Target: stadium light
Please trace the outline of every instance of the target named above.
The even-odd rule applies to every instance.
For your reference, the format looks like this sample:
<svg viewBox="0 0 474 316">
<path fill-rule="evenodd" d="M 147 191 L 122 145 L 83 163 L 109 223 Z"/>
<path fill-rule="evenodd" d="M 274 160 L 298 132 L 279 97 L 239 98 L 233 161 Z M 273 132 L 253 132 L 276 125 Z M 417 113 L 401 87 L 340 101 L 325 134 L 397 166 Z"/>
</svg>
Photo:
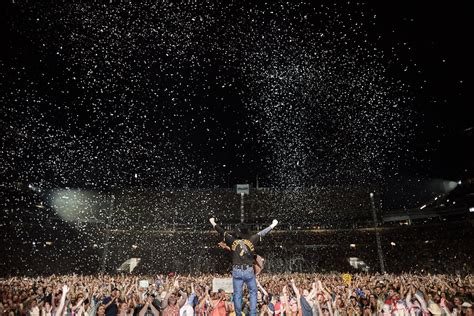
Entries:
<svg viewBox="0 0 474 316">
<path fill-rule="evenodd" d="M 69 222 L 89 222 L 95 219 L 96 214 L 99 212 L 97 204 L 94 199 L 95 197 L 92 191 L 88 191 L 77 189 L 66 189 L 57 189 L 52 192 L 49 197 L 49 204 L 56 212 L 62 220 Z"/>
</svg>

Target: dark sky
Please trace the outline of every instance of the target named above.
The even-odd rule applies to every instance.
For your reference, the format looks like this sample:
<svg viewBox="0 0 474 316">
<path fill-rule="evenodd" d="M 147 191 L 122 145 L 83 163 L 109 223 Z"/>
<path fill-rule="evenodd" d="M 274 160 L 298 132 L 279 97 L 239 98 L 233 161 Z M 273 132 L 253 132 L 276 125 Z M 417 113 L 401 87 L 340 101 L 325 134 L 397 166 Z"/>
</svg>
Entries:
<svg viewBox="0 0 474 316">
<path fill-rule="evenodd" d="M 412 67 L 406 72 L 394 70 L 394 74 L 415 87 L 423 84 L 424 90 L 414 90 L 416 101 L 414 105 L 418 113 L 416 123 L 414 142 L 415 156 L 418 163 L 415 168 L 407 168 L 407 170 L 429 176 L 453 180 L 467 178 L 472 178 L 473 170 L 472 148 L 474 123 L 471 106 L 472 94 L 468 72 L 473 68 L 468 47 L 472 23 L 467 15 L 467 2 L 461 2 L 451 5 L 422 2 L 413 3 L 402 2 L 375 8 L 380 14 L 382 23 L 376 28 L 385 39 L 383 45 L 392 45 L 398 43 L 407 47 L 401 55 L 402 60 L 408 61 L 408 65 L 417 65 L 417 72 Z"/>
<path fill-rule="evenodd" d="M 472 31 L 466 2 L 454 4 L 425 2 L 323 3 L 276 2 L 271 4 L 187 2 L 178 5 L 166 2 L 93 4 L 72 4 L 57 2 L 30 3 L 15 0 L 2 11 L 2 31 L 1 86 L 2 180 L 4 184 L 31 183 L 46 187 L 110 188 L 115 186 L 190 187 L 228 186 L 239 182 L 254 182 L 258 174 L 261 186 L 292 187 L 333 184 L 374 183 L 384 184 L 423 178 L 456 180 L 473 177 L 473 120 L 470 109 L 472 91 L 468 84 L 473 59 L 467 45 Z"/>
</svg>

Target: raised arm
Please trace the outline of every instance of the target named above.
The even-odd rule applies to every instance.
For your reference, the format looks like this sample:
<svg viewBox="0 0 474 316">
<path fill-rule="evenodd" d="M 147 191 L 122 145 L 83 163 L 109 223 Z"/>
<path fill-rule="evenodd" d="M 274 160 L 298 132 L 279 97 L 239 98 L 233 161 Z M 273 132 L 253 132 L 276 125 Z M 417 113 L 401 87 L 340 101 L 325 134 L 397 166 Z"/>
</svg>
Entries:
<svg viewBox="0 0 474 316">
<path fill-rule="evenodd" d="M 215 218 L 210 218 L 209 220 L 214 229 L 222 236 L 224 236 L 225 232 L 223 228 L 218 225 L 215 221 Z"/>
<path fill-rule="evenodd" d="M 143 306 L 139 313 L 139 316 L 144 316 L 150 304 L 148 300 L 148 297 L 147 300 L 145 304 Z"/>
<path fill-rule="evenodd" d="M 277 226 L 278 222 L 275 218 L 272 222 L 273 223 L 266 228 L 262 230 L 257 233 L 260 237 L 263 237 L 269 233 L 273 228 Z"/>
<path fill-rule="evenodd" d="M 88 312 L 87 310 L 89 316 L 96 316 L 97 311 L 99 304 L 99 303 L 95 301 L 95 298 L 93 298 L 88 310 Z"/>
<path fill-rule="evenodd" d="M 83 314 L 84 308 L 83 304 L 84 300 L 84 298 L 80 299 L 78 303 L 74 306 L 72 306 L 72 309 L 76 311 L 75 315 L 80 316 Z"/>
<path fill-rule="evenodd" d="M 412 289 L 413 285 L 410 285 L 410 289 L 409 289 L 405 299 L 405 301 L 407 305 L 407 309 L 409 310 L 411 309 L 413 305 L 411 301 L 412 295 Z"/>
<path fill-rule="evenodd" d="M 156 309 L 156 307 L 151 303 L 150 302 L 149 306 L 151 309 L 154 316 L 159 316 L 159 312 L 160 313 L 158 309 Z"/>
<path fill-rule="evenodd" d="M 209 220 L 213 227 L 224 239 L 225 243 L 229 246 L 232 244 L 235 239 L 232 235 L 228 233 L 221 227 L 215 222 L 215 218 L 210 218 Z"/>
<path fill-rule="evenodd" d="M 312 284 L 312 288 L 308 295 L 306 299 L 308 300 L 309 303 L 314 297 L 315 299 L 317 292 L 316 288 L 316 284 L 314 281 Z"/>
<path fill-rule="evenodd" d="M 116 297 L 112 298 L 105 306 L 105 309 L 107 309 L 110 305 L 115 303 L 116 301 Z"/>
<path fill-rule="evenodd" d="M 65 305 L 65 302 L 68 291 L 69 293 L 69 288 L 67 285 L 63 285 L 62 289 L 62 293 L 59 305 L 56 312 L 56 315 L 62 315 L 62 312 Z"/>
<path fill-rule="evenodd" d="M 301 297 L 300 292 L 295 283 L 294 279 L 291 279 L 291 283 L 294 293 L 295 291 L 296 296 L 297 300 L 296 298 L 298 311 L 301 315 L 301 307 L 302 309 L 301 302 Z"/>
<path fill-rule="evenodd" d="M 422 309 L 424 312 L 428 312 L 427 306 L 426 302 L 424 298 L 421 294 L 417 292 L 416 291 L 415 296 L 418 300 Z"/>
<path fill-rule="evenodd" d="M 318 313 L 318 315 L 323 315 L 322 309 L 318 298 L 316 296 L 316 299 L 314 300 Z M 328 305 L 330 305 L 329 303 Z"/>
<path fill-rule="evenodd" d="M 299 290 L 296 286 L 295 281 L 294 279 L 291 279 L 291 283 L 293 290 L 294 291 L 296 295 L 298 300 L 299 300 L 300 296 L 300 294 Z"/>
<path fill-rule="evenodd" d="M 191 283 L 191 293 L 188 298 L 187 303 L 191 305 L 192 305 L 195 298 L 197 296 L 194 288 L 194 283 Z"/>
<path fill-rule="evenodd" d="M 71 308 L 75 310 L 83 304 L 84 298 L 83 298 L 79 300 L 76 305 Z"/>
<path fill-rule="evenodd" d="M 166 294 L 163 300 L 162 301 L 162 305 L 161 307 L 163 311 L 166 307 L 167 309 L 168 304 L 168 300 L 171 295 L 171 291 L 169 290 Z"/>
<path fill-rule="evenodd" d="M 180 309 L 187 301 L 188 297 L 188 296 L 186 292 L 180 290 L 179 292 L 181 295 L 182 296 L 178 299 L 177 304 Z"/>
<path fill-rule="evenodd" d="M 320 288 L 324 293 L 324 295 L 323 295 L 326 301 L 328 301 L 328 307 L 329 315 L 332 316 L 333 316 L 333 310 L 331 305 L 332 299 L 331 293 L 324 287 L 321 281 L 322 280 L 318 280 L 318 288 Z M 319 300 L 317 299 L 315 300 L 319 302 Z"/>
<path fill-rule="evenodd" d="M 280 296 L 281 302 L 284 306 L 284 310 L 287 315 L 291 315 L 291 311 L 288 300 L 288 293 L 287 286 L 285 285 L 282 290 L 282 294 L 284 294 Z"/>
<path fill-rule="evenodd" d="M 82 303 L 77 311 L 76 315 L 78 316 L 82 316 L 83 315 L 85 311 L 85 307 L 83 303 Z"/>
<path fill-rule="evenodd" d="M 268 297 L 268 293 L 267 292 L 264 288 L 257 279 L 256 281 L 257 285 L 260 290 L 265 297 Z"/>
</svg>

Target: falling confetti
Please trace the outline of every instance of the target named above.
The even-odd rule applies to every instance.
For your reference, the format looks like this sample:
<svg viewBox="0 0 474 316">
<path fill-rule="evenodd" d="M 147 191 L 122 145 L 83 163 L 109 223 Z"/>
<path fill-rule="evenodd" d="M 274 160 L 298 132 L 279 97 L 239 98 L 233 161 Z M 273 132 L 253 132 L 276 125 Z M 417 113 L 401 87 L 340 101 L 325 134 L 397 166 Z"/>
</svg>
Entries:
<svg viewBox="0 0 474 316">
<path fill-rule="evenodd" d="M 217 214 L 222 223 L 237 223 L 240 218 L 240 197 L 224 187 L 250 182 L 264 188 L 245 198 L 244 205 L 256 223 L 267 223 L 269 218 L 278 218 L 287 225 L 297 227 L 302 212 L 311 227 L 347 226 L 356 218 L 371 221 L 368 185 L 382 182 L 385 172 L 396 170 L 415 129 L 413 118 L 413 87 L 390 74 L 388 68 L 395 64 L 407 71 L 416 71 L 416 65 L 400 63 L 396 47 L 389 55 L 368 34 L 378 17 L 361 5 L 326 4 L 316 7 L 306 3 L 281 2 L 242 6 L 238 3 L 188 2 L 178 4 L 162 1 L 139 3 L 126 1 L 108 3 L 13 3 L 7 24 L 13 37 L 7 41 L 9 59 L 0 63 L 2 115 L 0 119 L 3 155 L 0 169 L 3 175 L 2 207 L 6 209 L 1 222 L 11 223 L 3 237 L 12 236 L 3 248 L 12 249 L 18 240 L 37 250 L 35 254 L 56 263 L 81 253 L 74 271 L 97 271 L 98 267 L 126 260 L 132 252 L 145 251 L 158 261 L 145 263 L 145 270 L 160 261 L 159 256 L 187 255 L 196 250 L 189 245 L 190 234 L 175 235 L 176 229 L 205 229 L 209 215 Z M 25 250 L 8 258 L 10 265 L 18 259 L 31 271 L 38 269 Z M 207 248 L 197 250 L 205 259 L 212 255 Z M 208 247 L 214 243 L 213 236 L 202 236 Z M 150 250 L 148 238 L 158 246 Z"/>
</svg>

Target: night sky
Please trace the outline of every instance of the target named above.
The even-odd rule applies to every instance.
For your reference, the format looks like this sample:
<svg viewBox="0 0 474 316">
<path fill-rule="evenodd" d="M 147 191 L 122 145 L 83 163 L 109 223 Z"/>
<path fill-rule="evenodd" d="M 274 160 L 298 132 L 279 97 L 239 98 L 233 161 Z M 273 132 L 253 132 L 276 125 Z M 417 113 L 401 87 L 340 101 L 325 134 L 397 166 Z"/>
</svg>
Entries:
<svg viewBox="0 0 474 316">
<path fill-rule="evenodd" d="M 37 2 L 16 1 L 3 4 L 2 20 L 1 94 L 0 129 L 2 136 L 1 181 L 3 186 L 31 184 L 46 188 L 71 187 L 93 189 L 134 186 L 157 188 L 199 188 L 226 187 L 238 183 L 255 183 L 258 175 L 259 185 L 279 188 L 376 183 L 382 185 L 435 178 L 455 181 L 472 177 L 474 168 L 472 156 L 474 121 L 470 111 L 472 92 L 468 85 L 473 53 L 468 48 L 472 28 L 466 2 L 454 4 L 427 2 L 377 2 L 373 4 L 354 2 L 239 2 L 190 1 L 174 4 L 164 1 L 149 2 L 75 3 L 45 1 Z"/>
</svg>

